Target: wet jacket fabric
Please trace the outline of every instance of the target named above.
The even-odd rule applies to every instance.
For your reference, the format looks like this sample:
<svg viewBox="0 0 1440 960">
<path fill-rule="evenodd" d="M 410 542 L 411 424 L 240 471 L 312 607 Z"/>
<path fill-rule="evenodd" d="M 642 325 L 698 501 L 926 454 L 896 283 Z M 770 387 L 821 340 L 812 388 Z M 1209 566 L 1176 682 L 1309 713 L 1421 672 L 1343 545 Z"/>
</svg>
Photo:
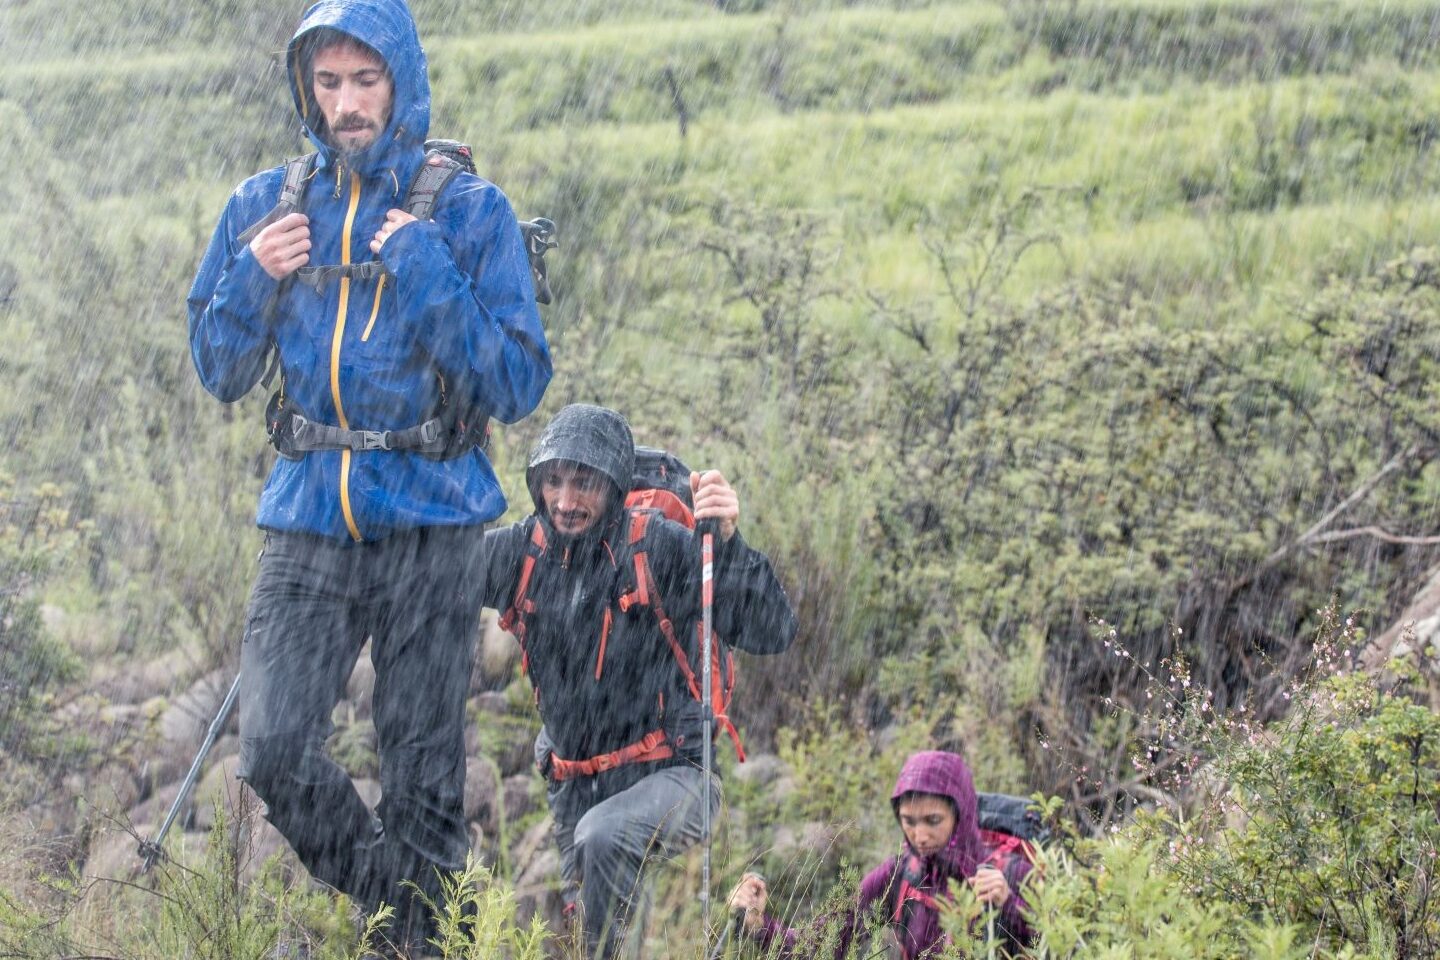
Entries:
<svg viewBox="0 0 1440 960">
<path fill-rule="evenodd" d="M 521 418 L 536 406 L 551 376 L 551 359 L 538 315 L 523 242 L 510 204 L 496 185 L 462 172 L 445 189 L 430 220 L 406 224 L 391 234 L 379 255 L 390 277 L 331 281 L 319 293 L 304 283 L 273 280 L 237 236 L 273 209 L 285 173 L 282 165 L 249 178 L 235 190 L 224 209 L 189 294 L 189 332 L 193 362 L 206 389 L 227 403 L 245 395 L 264 375 L 272 341 L 279 346 L 286 400 L 312 420 L 362 431 L 411 428 L 435 415 L 442 387 L 507 423 Z M 368 245 L 390 209 L 402 207 L 407 189 L 421 163 L 431 110 L 426 61 L 404 0 L 323 0 L 309 9 L 289 46 L 287 71 L 297 112 L 319 156 L 300 210 L 309 218 L 311 266 L 373 260 Z M 476 525 L 500 516 L 506 504 L 488 460 L 478 449 L 447 461 L 434 461 L 412 451 L 312 451 L 297 461 L 278 459 L 262 493 L 256 522 L 267 529 L 313 533 L 348 541 L 376 541 L 395 531 L 422 527 Z M 322 26 L 338 29 L 377 49 L 390 69 L 395 99 L 388 123 L 374 145 L 346 158 L 322 139 L 323 117 L 303 77 L 301 54 L 306 36 Z"/>
<path fill-rule="evenodd" d="M 949 882 L 972 878 L 987 856 L 980 834 L 976 793 L 968 766 L 959 755 L 941 751 L 926 751 L 913 754 L 903 767 L 891 795 L 898 822 L 898 802 L 910 791 L 949 797 L 956 812 L 956 825 L 946 848 L 923 858 L 906 841 L 900 854 L 888 858 L 863 878 L 855 906 L 839 919 L 836 957 L 843 957 L 855 935 L 878 917 L 885 922 L 892 921 L 905 878 L 933 901 L 948 898 Z M 920 900 L 909 900 L 904 906 L 894 932 L 905 960 L 919 960 L 937 955 L 946 943 L 938 910 Z M 1022 916 L 1025 904 L 1019 888 L 1032 867 L 1027 861 L 1014 857 L 1002 867 L 1012 892 L 996 914 L 997 928 L 1012 947 L 1027 940 L 1031 934 Z M 819 942 L 821 932 L 837 923 L 834 917 L 819 918 L 808 935 L 785 927 L 771 915 L 757 937 L 767 944 L 779 943 L 781 957 L 796 955 L 798 944 Z"/>
<path fill-rule="evenodd" d="M 546 517 L 533 470 L 546 460 L 532 457 L 532 489 L 537 512 L 521 522 L 486 533 L 488 570 L 485 605 L 505 612 L 513 601 L 535 524 L 543 527 L 548 548 L 537 560 L 526 592 L 536 609 L 527 619 L 527 669 L 545 725 L 544 745 L 566 760 L 583 760 L 628 746 L 657 729 L 664 729 L 676 753 L 671 759 L 629 764 L 587 778 L 583 789 L 565 792 L 589 806 L 628 788 L 644 776 L 669 766 L 700 761 L 703 717 L 649 606 L 618 610 L 618 598 L 636 587 L 628 515 L 619 491 L 612 488 L 608 510 L 584 535 L 559 535 Z M 780 653 L 791 646 L 797 627 L 793 611 L 767 557 L 749 547 L 738 530 L 727 542 L 715 537 L 713 631 L 736 649 L 758 654 Z M 700 670 L 701 567 L 699 537 L 685 527 L 654 514 L 650 519 L 644 546 L 664 607 L 698 677 Z M 621 437 L 601 421 L 570 417 L 556 417 L 564 430 L 586 423 L 572 434 L 580 446 L 557 444 L 550 426 L 535 448 L 575 462 L 608 464 L 614 475 L 628 476 L 624 455 L 617 459 L 609 448 Z M 611 624 L 602 653 L 600 639 L 608 612 Z"/>
</svg>

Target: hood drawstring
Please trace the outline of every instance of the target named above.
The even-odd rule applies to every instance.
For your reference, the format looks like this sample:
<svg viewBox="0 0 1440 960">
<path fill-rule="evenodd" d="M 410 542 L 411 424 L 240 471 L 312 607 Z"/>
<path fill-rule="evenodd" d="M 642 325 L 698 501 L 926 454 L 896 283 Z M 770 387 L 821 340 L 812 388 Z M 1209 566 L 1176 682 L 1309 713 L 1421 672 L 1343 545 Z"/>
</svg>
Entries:
<svg viewBox="0 0 1440 960">
<path fill-rule="evenodd" d="M 387 171 L 391 177 L 393 184 L 392 198 L 400 196 L 400 186 L 396 175 L 393 168 L 392 168 Z"/>
</svg>

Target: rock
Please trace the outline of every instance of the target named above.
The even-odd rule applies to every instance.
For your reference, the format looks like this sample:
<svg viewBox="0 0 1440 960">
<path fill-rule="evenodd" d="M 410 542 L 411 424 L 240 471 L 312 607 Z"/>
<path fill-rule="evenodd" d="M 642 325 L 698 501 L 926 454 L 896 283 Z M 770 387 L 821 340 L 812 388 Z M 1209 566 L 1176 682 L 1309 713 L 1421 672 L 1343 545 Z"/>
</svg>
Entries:
<svg viewBox="0 0 1440 960">
<path fill-rule="evenodd" d="M 139 854 L 137 839 L 123 830 L 116 827 L 97 832 L 93 837 L 82 868 L 83 875 L 90 878 L 127 879 L 138 873 L 143 861 Z"/>
<path fill-rule="evenodd" d="M 267 861 L 278 855 L 289 861 L 292 874 L 307 875 L 281 834 L 267 821 L 257 815 L 249 820 L 245 826 L 243 853 L 240 859 L 242 875 L 246 880 L 254 880 Z"/>
<path fill-rule="evenodd" d="M 106 817 L 120 816 L 137 805 L 144 797 L 142 784 L 134 768 L 127 763 L 112 760 L 99 768 L 89 779 L 84 793 L 93 808 Z"/>
<path fill-rule="evenodd" d="M 173 700 L 159 718 L 159 732 L 166 741 L 184 744 L 193 749 L 199 746 L 216 715 L 233 680 L 224 670 L 215 670 L 193 683 L 188 689 Z M 233 712 L 229 722 L 234 722 Z"/>
<path fill-rule="evenodd" d="M 370 810 L 374 811 L 382 797 L 382 791 L 380 781 L 369 778 L 357 778 L 353 780 L 355 788 L 361 799 Z"/>
<path fill-rule="evenodd" d="M 346 698 L 354 704 L 356 719 L 366 720 L 372 716 L 372 702 L 376 679 L 375 668 L 370 655 L 371 644 L 367 642 L 357 660 L 348 682 L 346 690 Z"/>
<path fill-rule="evenodd" d="M 499 628 L 497 614 L 487 609 L 482 615 L 480 648 L 471 682 L 473 692 L 501 689 L 510 683 L 520 658 L 520 649 L 515 637 Z"/>
<path fill-rule="evenodd" d="M 1386 667 L 1392 658 L 1405 658 L 1419 666 L 1428 688 L 1429 705 L 1433 709 L 1440 709 L 1440 657 L 1434 653 L 1440 649 L 1440 564 L 1431 570 L 1429 579 L 1399 618 L 1360 652 L 1358 660 L 1364 669 L 1390 683 L 1397 679 Z"/>
<path fill-rule="evenodd" d="M 532 774 L 518 774 L 505 778 L 502 789 L 506 823 L 517 823 L 538 806 L 534 790 L 541 784 L 539 778 Z"/>
<path fill-rule="evenodd" d="M 179 683 L 195 676 L 205 658 L 197 647 L 183 646 L 172 650 L 153 660 L 136 663 L 127 661 L 123 667 L 106 676 L 97 676 L 92 681 L 91 688 L 108 699 L 117 703 L 138 704 L 154 698 L 172 693 Z"/>
<path fill-rule="evenodd" d="M 469 754 L 466 763 L 466 782 L 464 800 L 464 813 L 466 821 L 478 821 L 485 832 L 493 834 L 497 828 L 496 816 L 497 812 L 496 800 L 499 789 L 499 773 L 493 761 L 477 754 Z"/>
<path fill-rule="evenodd" d="M 553 818 L 547 815 L 543 819 L 532 825 L 512 848 L 511 857 L 514 873 L 518 876 L 525 872 L 530 864 L 547 849 L 553 847 L 553 833 L 554 827 Z"/>
<path fill-rule="evenodd" d="M 522 929 L 528 926 L 532 917 L 539 915 L 552 931 L 564 931 L 566 927 L 563 911 L 564 904 L 558 851 L 553 844 L 553 820 L 548 816 L 530 828 L 515 847 L 512 856 L 515 871 L 516 921 Z"/>
<path fill-rule="evenodd" d="M 498 744 L 494 754 L 494 759 L 503 777 L 509 777 L 522 773 L 534 772 L 534 743 L 533 736 L 527 728 L 507 728 L 507 736 Z"/>
<path fill-rule="evenodd" d="M 795 828 L 785 825 L 777 826 L 774 832 L 771 853 L 773 857 L 783 861 L 802 865 L 808 870 L 814 865 L 834 865 L 838 860 L 838 846 L 836 842 L 840 832 L 840 827 L 815 821 L 808 821 Z"/>
<path fill-rule="evenodd" d="M 179 791 L 180 784 L 176 781 L 158 786 L 148 797 L 128 812 L 129 825 L 142 837 L 152 837 L 157 831 Z M 187 814 L 182 810 L 180 819 L 184 819 Z"/>
<path fill-rule="evenodd" d="M 487 690 L 479 693 L 475 698 L 476 712 L 482 715 L 504 716 L 510 712 L 509 699 L 503 691 L 497 690 Z"/>
<path fill-rule="evenodd" d="M 760 786 L 770 785 L 782 777 L 789 777 L 790 767 L 778 757 L 772 754 L 760 754 L 748 757 L 745 763 L 736 764 L 731 775 L 738 782 Z"/>
<path fill-rule="evenodd" d="M 228 821 L 234 823 L 240 812 L 243 785 L 235 776 L 239 760 L 238 756 L 231 755 L 211 764 L 203 773 L 193 795 L 194 809 L 192 819 L 194 830 L 208 831 L 214 825 L 217 803 Z M 247 801 L 252 804 L 251 811 L 258 807 L 258 800 L 251 794 Z"/>
</svg>

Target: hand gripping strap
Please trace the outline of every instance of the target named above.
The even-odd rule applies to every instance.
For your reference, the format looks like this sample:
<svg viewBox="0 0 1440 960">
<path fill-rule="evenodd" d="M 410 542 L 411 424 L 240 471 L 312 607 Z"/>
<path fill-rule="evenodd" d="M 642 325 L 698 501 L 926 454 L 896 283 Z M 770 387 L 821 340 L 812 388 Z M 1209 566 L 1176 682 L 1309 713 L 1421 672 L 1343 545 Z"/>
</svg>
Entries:
<svg viewBox="0 0 1440 960">
<path fill-rule="evenodd" d="M 405 211 L 420 220 L 430 220 L 439 196 L 452 179 L 465 168 L 461 163 L 436 150 L 432 150 L 426 153 L 425 159 L 409 186 L 404 206 Z"/>
<path fill-rule="evenodd" d="M 280 195 L 275 206 L 260 220 L 253 224 L 237 237 L 236 241 L 239 246 L 246 246 L 265 228 L 298 208 L 309 181 L 309 176 L 317 154 L 311 153 L 287 160 Z"/>
</svg>

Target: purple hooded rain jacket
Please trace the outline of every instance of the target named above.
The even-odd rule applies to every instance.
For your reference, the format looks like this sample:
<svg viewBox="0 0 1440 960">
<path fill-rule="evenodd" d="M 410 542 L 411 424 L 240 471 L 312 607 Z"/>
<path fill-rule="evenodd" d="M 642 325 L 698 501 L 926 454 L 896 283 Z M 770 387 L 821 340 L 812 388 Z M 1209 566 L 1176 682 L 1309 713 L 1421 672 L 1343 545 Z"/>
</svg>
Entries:
<svg viewBox="0 0 1440 960">
<path fill-rule="evenodd" d="M 946 848 L 928 857 L 920 857 L 906 842 L 903 852 L 884 861 L 863 878 L 856 904 L 847 911 L 840 928 L 835 958 L 843 958 L 853 938 L 877 912 L 891 923 L 905 960 L 920 960 L 937 952 L 947 942 L 934 901 L 947 897 L 950 880 L 962 881 L 974 875 L 987 856 L 979 831 L 976 793 L 968 766 L 959 755 L 940 751 L 924 751 L 910 756 L 899 775 L 891 799 L 896 808 L 901 797 L 913 791 L 951 798 L 957 812 L 957 823 Z M 1032 865 L 1021 857 L 1012 857 L 1004 864 L 991 864 L 1002 869 L 1013 892 L 998 911 L 997 926 L 1015 946 L 1028 940 L 1031 933 L 1021 914 L 1026 906 L 1018 890 Z M 781 941 L 780 958 L 793 957 L 798 943 L 816 943 L 833 918 L 823 917 L 814 922 L 808 936 L 784 927 L 771 915 L 756 936 L 768 946 Z M 909 886 L 922 895 L 901 904 L 902 890 Z"/>
</svg>

